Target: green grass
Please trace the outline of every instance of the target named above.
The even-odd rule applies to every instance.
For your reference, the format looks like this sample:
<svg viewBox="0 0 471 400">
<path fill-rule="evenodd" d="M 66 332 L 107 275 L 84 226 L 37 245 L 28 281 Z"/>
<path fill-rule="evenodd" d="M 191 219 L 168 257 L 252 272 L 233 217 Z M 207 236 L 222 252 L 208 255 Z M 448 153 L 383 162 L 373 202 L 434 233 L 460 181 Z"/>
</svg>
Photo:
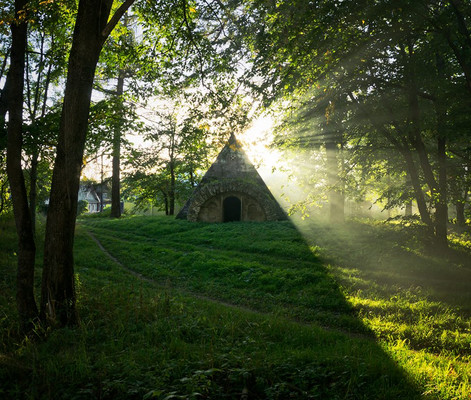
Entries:
<svg viewBox="0 0 471 400">
<path fill-rule="evenodd" d="M 21 339 L 18 333 L 14 303 L 15 265 L 16 261 L 14 227 L 10 220 L 0 219 L 0 398 L 115 399 L 240 399 L 245 392 L 249 399 L 468 399 L 471 395 L 469 362 L 471 353 L 469 247 L 466 232 L 453 236 L 453 252 L 445 257 L 428 253 L 426 246 L 419 240 L 420 228 L 352 221 L 341 230 L 318 223 L 259 223 L 200 224 L 160 217 L 131 217 L 118 220 L 83 218 L 77 229 L 75 250 L 78 302 L 81 323 L 79 327 L 45 332 L 45 336 L 35 341 Z M 115 262 L 97 246 L 87 232 L 92 233 L 119 263 Z M 141 274 L 144 279 L 132 274 L 130 270 Z"/>
</svg>

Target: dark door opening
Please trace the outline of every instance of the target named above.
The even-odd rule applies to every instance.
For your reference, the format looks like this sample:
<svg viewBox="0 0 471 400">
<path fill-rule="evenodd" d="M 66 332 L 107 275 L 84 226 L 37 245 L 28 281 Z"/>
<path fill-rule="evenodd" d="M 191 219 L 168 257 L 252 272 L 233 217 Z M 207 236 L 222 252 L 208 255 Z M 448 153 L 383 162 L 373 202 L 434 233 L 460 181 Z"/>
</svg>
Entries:
<svg viewBox="0 0 471 400">
<path fill-rule="evenodd" d="M 223 204 L 223 209 L 224 217 L 223 222 L 241 221 L 241 200 L 235 196 L 231 196 L 224 199 Z"/>
</svg>

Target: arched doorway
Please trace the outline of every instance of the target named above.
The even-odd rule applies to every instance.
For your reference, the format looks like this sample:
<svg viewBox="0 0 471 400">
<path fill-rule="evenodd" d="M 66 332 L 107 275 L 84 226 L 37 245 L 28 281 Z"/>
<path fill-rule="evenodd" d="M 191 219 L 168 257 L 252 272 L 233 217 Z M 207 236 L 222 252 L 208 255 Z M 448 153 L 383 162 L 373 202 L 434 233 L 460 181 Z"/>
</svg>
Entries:
<svg viewBox="0 0 471 400">
<path fill-rule="evenodd" d="M 223 204 L 223 218 L 224 216 L 223 222 L 241 221 L 241 200 L 237 197 L 231 196 L 224 199 Z"/>
</svg>

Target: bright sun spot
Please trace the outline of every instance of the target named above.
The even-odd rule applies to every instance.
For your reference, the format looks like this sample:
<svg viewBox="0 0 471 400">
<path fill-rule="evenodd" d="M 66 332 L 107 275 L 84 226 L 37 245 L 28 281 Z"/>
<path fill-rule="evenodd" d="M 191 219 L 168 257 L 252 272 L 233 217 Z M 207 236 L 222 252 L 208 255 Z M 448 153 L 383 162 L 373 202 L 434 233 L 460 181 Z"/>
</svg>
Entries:
<svg viewBox="0 0 471 400">
<path fill-rule="evenodd" d="M 288 208 L 290 202 L 293 198 L 294 194 L 299 192 L 299 188 L 290 180 L 291 171 L 286 154 L 271 146 L 274 138 L 273 131 L 275 125 L 273 119 L 269 116 L 264 115 L 256 119 L 246 131 L 238 135 L 238 139 L 242 142 L 243 147 L 250 160 L 254 165 L 274 196 L 280 203 L 283 207 Z"/>
<path fill-rule="evenodd" d="M 274 168 L 278 167 L 281 156 L 279 151 L 270 147 L 273 139 L 273 129 L 274 123 L 271 117 L 266 115 L 260 117 L 254 121 L 248 129 L 240 135 L 239 139 L 240 139 L 248 156 L 252 162 L 257 168 L 262 175 L 271 174 Z"/>
</svg>

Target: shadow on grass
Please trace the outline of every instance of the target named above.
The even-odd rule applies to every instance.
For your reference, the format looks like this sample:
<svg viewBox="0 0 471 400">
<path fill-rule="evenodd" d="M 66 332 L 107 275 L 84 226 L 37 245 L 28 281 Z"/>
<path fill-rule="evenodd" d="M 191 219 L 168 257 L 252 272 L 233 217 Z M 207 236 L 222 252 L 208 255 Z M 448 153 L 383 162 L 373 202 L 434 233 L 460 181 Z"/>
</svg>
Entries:
<svg viewBox="0 0 471 400">
<path fill-rule="evenodd" d="M 459 307 L 463 312 L 471 313 L 471 250 L 452 237 L 449 251 L 445 254 L 433 248 L 433 244 L 427 240 L 425 230 L 420 226 L 408 226 L 394 225 L 381 222 L 351 221 L 342 226 L 335 227 L 318 220 L 301 224 L 302 234 L 323 249 L 324 259 L 328 262 L 341 267 L 337 269 L 337 276 L 341 278 L 343 283 L 357 289 L 373 291 L 387 295 L 394 296 L 398 290 L 413 290 L 431 299 L 453 307 Z"/>
<path fill-rule="evenodd" d="M 433 394 L 441 399 L 466 398 L 470 397 L 471 323 L 471 284 L 470 253 L 465 236 L 459 239 L 466 245 L 453 248 L 446 255 L 431 251 L 424 241 L 420 227 L 407 227 L 386 223 L 362 221 L 350 221 L 341 227 L 324 224 L 318 220 L 299 225 L 309 243 L 315 243 L 329 271 L 341 286 L 358 319 L 366 326 L 371 329 L 401 365 L 407 366 L 407 370 L 422 386 L 424 392 Z"/>
<path fill-rule="evenodd" d="M 162 291 L 180 299 L 179 313 L 166 316 L 167 322 L 178 320 L 171 337 L 155 331 L 156 340 L 163 347 L 172 346 L 171 341 L 178 337 L 178 347 L 191 346 L 192 355 L 178 353 L 170 362 L 179 365 L 162 383 L 148 393 L 150 398 L 167 398 L 171 395 L 193 398 L 190 392 L 201 393 L 202 398 L 239 398 L 243 395 L 256 399 L 316 398 L 329 399 L 419 399 L 421 391 L 373 338 L 372 334 L 356 316 L 333 277 L 305 241 L 294 225 L 289 222 L 267 223 L 198 224 L 161 217 L 147 217 L 110 221 L 97 219 L 84 221 L 84 228 L 93 232 L 105 248 L 125 266 L 154 281 L 153 293 Z M 104 254 L 82 236 L 76 247 L 78 271 L 85 287 L 89 272 L 102 270 Z M 149 363 L 161 349 L 150 347 L 135 339 L 144 346 L 149 359 L 141 361 L 141 368 L 150 368 Z M 107 274 L 121 268 L 112 262 Z M 211 357 L 206 353 L 211 342 Z M 134 345 L 125 350 L 131 353 Z M 155 329 L 145 323 L 146 329 Z"/>
</svg>

